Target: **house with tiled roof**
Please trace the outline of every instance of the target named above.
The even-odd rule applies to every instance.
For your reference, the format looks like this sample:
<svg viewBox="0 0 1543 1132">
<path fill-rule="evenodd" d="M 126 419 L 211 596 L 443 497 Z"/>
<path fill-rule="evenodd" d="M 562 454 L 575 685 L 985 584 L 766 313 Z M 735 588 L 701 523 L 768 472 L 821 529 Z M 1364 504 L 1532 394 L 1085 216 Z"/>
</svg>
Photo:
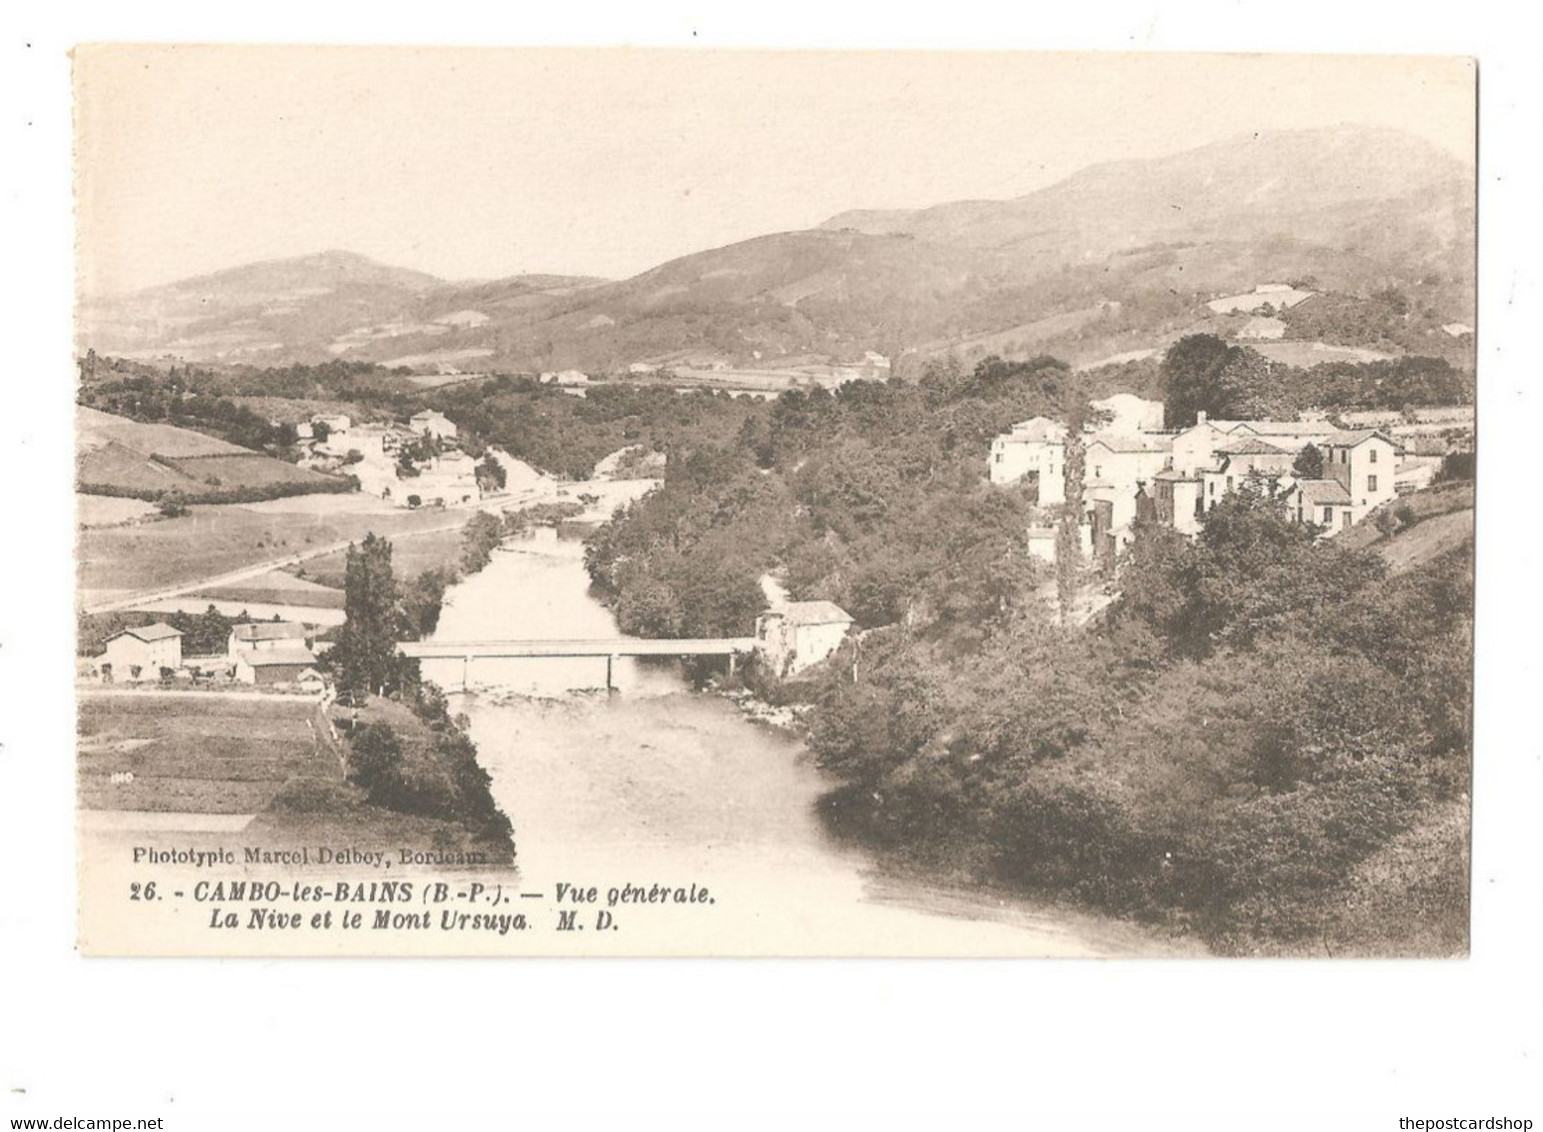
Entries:
<svg viewBox="0 0 1543 1132">
<path fill-rule="evenodd" d="M 756 620 L 756 637 L 760 645 L 760 654 L 777 676 L 789 676 L 823 661 L 839 648 L 855 620 L 841 608 L 831 601 L 785 601 L 775 605 Z"/>
<path fill-rule="evenodd" d="M 106 639 L 103 654 L 96 658 L 96 668 L 105 682 L 137 682 L 159 680 L 164 670 L 174 671 L 182 666 L 182 633 L 169 625 L 157 622 L 147 626 L 126 628 Z"/>
</svg>

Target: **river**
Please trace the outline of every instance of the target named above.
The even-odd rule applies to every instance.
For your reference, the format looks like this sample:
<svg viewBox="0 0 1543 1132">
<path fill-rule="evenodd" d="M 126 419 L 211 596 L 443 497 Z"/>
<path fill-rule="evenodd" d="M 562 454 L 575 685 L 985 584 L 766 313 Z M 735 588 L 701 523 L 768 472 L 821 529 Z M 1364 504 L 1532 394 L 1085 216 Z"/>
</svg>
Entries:
<svg viewBox="0 0 1543 1132">
<path fill-rule="evenodd" d="M 883 867 L 874 855 L 830 836 L 818 816 L 817 801 L 832 785 L 798 738 L 749 720 L 722 697 L 692 692 L 673 665 L 629 660 L 616 661 L 617 694 L 606 696 L 604 660 L 475 660 L 470 671 L 471 691 L 452 695 L 452 711 L 465 711 L 497 801 L 514 823 L 522 888 L 554 903 L 557 884 L 597 887 L 602 908 L 610 887 L 707 888 L 710 902 L 616 907 L 613 934 L 569 937 L 573 950 L 612 954 L 1078 956 L 1171 954 L 1177 949 L 1121 922 L 1045 908 L 1013 898 L 927 882 Z M 590 592 L 580 541 L 543 528 L 495 553 L 491 564 L 450 591 L 434 641 L 617 636 L 615 621 Z M 424 674 L 448 689 L 462 686 L 461 661 L 424 661 Z"/>
</svg>

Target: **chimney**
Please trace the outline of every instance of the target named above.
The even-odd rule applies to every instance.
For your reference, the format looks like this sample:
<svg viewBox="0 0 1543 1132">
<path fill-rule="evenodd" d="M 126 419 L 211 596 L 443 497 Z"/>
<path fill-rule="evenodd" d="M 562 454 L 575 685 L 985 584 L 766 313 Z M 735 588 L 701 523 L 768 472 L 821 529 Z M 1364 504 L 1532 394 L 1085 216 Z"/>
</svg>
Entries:
<svg viewBox="0 0 1543 1132">
<path fill-rule="evenodd" d="M 1199 425 L 1206 424 L 1208 415 L 1206 411 L 1202 410 L 1196 412 L 1196 424 Z"/>
</svg>

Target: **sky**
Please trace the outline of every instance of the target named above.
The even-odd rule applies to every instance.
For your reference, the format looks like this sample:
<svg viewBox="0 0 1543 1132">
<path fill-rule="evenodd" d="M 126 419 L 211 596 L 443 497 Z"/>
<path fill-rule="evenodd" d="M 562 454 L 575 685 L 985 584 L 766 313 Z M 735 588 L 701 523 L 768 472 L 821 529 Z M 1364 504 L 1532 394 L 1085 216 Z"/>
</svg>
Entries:
<svg viewBox="0 0 1543 1132">
<path fill-rule="evenodd" d="M 258 260 L 343 249 L 450 279 L 495 278 L 529 271 L 626 277 L 674 257 L 772 232 L 810 227 L 847 208 L 919 207 L 955 199 L 1017 197 L 1099 161 L 1164 155 L 1257 130 L 1357 124 L 1404 128 L 1471 162 L 1474 148 L 1473 71 L 1465 60 L 1408 57 L 644 50 L 118 46 L 81 47 L 76 53 L 76 197 L 81 291 L 89 295 L 123 292 Z"/>
</svg>

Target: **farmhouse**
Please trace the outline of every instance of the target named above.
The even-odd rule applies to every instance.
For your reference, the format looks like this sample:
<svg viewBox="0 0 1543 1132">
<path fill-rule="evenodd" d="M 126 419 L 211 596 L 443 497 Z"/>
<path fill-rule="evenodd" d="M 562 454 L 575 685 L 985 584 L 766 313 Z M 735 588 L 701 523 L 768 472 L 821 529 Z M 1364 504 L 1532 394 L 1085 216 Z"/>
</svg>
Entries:
<svg viewBox="0 0 1543 1132">
<path fill-rule="evenodd" d="M 158 622 L 148 626 L 124 629 L 106 640 L 104 653 L 97 659 L 97 668 L 105 682 L 134 682 L 159 680 L 163 669 L 176 671 L 182 664 L 182 633 L 168 625 Z"/>
<path fill-rule="evenodd" d="M 780 676 L 792 675 L 827 658 L 841 645 L 854 619 L 838 606 L 828 601 L 785 602 L 757 618 L 756 631 L 762 654 L 774 673 Z"/>
<path fill-rule="evenodd" d="M 277 647 L 243 651 L 236 657 L 234 670 L 236 681 L 243 683 L 257 685 L 299 682 L 306 672 L 314 669 L 316 658 L 308 648 L 291 643 Z"/>
<path fill-rule="evenodd" d="M 227 654 L 230 661 L 237 662 L 243 657 L 298 647 L 302 649 L 308 649 L 314 638 L 314 631 L 297 622 L 269 622 L 238 623 L 232 629 L 227 640 Z"/>
</svg>

